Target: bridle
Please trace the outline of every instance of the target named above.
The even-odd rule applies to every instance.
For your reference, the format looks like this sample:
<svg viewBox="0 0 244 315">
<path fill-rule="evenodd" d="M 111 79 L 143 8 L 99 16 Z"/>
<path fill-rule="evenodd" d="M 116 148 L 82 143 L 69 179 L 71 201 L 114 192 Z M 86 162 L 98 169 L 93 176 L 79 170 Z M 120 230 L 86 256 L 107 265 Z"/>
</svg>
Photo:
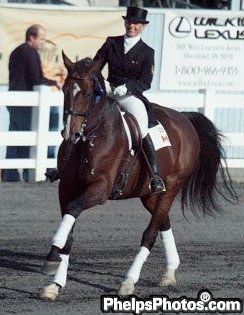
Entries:
<svg viewBox="0 0 244 315">
<path fill-rule="evenodd" d="M 68 109 L 64 109 L 63 120 L 64 128 L 61 132 L 62 136 L 64 137 L 66 127 L 67 127 L 69 117 L 72 116 L 84 117 L 84 120 L 81 125 L 81 131 L 78 133 L 76 133 L 78 138 L 80 135 L 85 142 L 86 138 L 84 135 L 84 131 L 88 121 L 91 114 L 91 110 L 95 107 L 93 106 L 100 102 L 101 98 L 105 93 L 105 92 L 101 84 L 98 79 L 94 74 L 93 76 L 89 77 L 78 77 L 80 78 L 69 76 L 69 79 L 76 81 L 74 82 L 76 83 L 83 80 L 87 80 L 92 81 L 94 82 L 93 89 L 93 96 L 92 93 L 85 95 L 84 98 L 93 97 L 92 103 L 85 111 L 81 111 L 73 110 L 72 108 L 73 104 L 69 104 L 72 106 Z"/>
<path fill-rule="evenodd" d="M 77 82 L 85 80 L 93 81 L 94 82 L 94 86 L 96 85 L 98 88 L 95 92 L 93 96 L 93 104 L 97 104 L 104 93 L 104 90 L 101 84 L 96 76 L 95 75 L 89 78 L 83 77 L 78 78 L 70 76 L 68 77 L 76 82 Z M 83 112 L 81 111 L 75 111 L 72 109 L 65 109 L 64 112 L 64 116 L 69 115 L 83 117 L 87 118 L 89 111 L 90 108 L 87 109 L 87 110 Z M 90 94 L 89 94 L 85 97 L 89 97 L 92 95 Z M 96 94 L 97 91 L 97 96 Z"/>
</svg>

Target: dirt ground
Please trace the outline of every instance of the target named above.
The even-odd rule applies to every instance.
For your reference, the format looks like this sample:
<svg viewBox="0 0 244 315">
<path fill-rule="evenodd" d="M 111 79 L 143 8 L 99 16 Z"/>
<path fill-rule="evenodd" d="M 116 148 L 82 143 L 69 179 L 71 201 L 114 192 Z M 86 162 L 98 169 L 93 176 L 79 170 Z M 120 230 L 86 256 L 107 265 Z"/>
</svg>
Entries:
<svg viewBox="0 0 244 315">
<path fill-rule="evenodd" d="M 149 221 L 149 215 L 137 199 L 117 202 L 108 202 L 104 205 L 84 212 L 77 222 L 67 285 L 56 302 L 40 301 L 38 293 L 40 288 L 50 283 L 49 277 L 41 274 L 40 270 L 50 246 L 52 236 L 60 220 L 57 189 L 57 185 L 43 182 L 34 184 L 20 183 L 0 183 L 1 208 L 0 229 L 0 314 L 22 314 L 43 315 L 50 314 L 91 315 L 102 314 L 100 307 L 100 297 L 104 294 L 116 294 L 120 284 L 139 247 L 142 233 Z M 171 211 L 171 222 L 181 260 L 181 264 L 177 273 L 178 284 L 176 288 L 161 288 L 158 284 L 164 269 L 164 259 L 159 238 L 143 268 L 135 293 L 139 297 L 146 297 L 153 294 L 175 297 L 185 296 L 196 298 L 198 291 L 205 288 L 211 291 L 214 297 L 230 298 L 231 297 L 243 299 L 244 295 L 244 265 L 243 254 L 244 226 L 244 184 L 235 184 L 236 189 L 240 196 L 240 202 L 237 206 L 222 202 L 224 214 L 215 218 L 209 217 L 198 219 L 187 213 L 188 221 L 184 219 L 177 200 Z"/>
</svg>

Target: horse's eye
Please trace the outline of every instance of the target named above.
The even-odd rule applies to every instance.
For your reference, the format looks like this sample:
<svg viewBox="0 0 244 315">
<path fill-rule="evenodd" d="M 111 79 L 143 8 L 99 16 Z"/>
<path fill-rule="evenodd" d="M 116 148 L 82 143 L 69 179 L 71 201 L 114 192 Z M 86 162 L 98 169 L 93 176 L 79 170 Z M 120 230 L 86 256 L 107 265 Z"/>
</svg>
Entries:
<svg viewBox="0 0 244 315">
<path fill-rule="evenodd" d="M 79 91 L 81 91 L 81 90 L 80 86 L 76 83 L 74 83 L 73 96 L 74 98 L 76 96 Z"/>
</svg>

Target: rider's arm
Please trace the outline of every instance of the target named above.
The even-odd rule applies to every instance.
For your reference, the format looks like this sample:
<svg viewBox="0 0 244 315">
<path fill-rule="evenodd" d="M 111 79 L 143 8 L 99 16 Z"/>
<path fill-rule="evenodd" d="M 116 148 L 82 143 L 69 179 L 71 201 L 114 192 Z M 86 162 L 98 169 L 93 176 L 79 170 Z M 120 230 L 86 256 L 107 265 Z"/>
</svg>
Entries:
<svg viewBox="0 0 244 315">
<path fill-rule="evenodd" d="M 109 49 L 110 47 L 109 39 L 108 37 L 106 41 L 102 46 L 97 52 L 94 58 L 92 59 L 95 61 L 99 61 L 101 65 L 101 68 L 102 70 L 107 61 Z"/>
<path fill-rule="evenodd" d="M 145 91 L 149 89 L 150 89 L 152 80 L 153 78 L 154 58 L 154 51 L 153 49 L 148 52 L 148 53 L 141 67 L 141 72 L 139 77 L 135 79 L 129 79 L 126 84 L 127 90 L 129 93 L 134 94 L 141 94 Z"/>
</svg>

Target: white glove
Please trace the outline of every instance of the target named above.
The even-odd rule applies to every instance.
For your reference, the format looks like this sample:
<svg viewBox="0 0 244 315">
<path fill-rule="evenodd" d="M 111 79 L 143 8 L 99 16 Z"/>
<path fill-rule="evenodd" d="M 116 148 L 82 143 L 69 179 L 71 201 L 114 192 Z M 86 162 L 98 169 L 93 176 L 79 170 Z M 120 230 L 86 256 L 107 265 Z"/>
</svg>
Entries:
<svg viewBox="0 0 244 315">
<path fill-rule="evenodd" d="M 105 80 L 104 79 L 105 89 L 107 94 L 113 93 L 112 92 L 112 91 L 109 81 Z"/>
<path fill-rule="evenodd" d="M 114 95 L 117 96 L 121 96 L 119 97 L 126 95 L 127 93 L 127 88 L 125 84 L 123 85 L 121 85 L 115 88 L 113 92 Z"/>
</svg>

